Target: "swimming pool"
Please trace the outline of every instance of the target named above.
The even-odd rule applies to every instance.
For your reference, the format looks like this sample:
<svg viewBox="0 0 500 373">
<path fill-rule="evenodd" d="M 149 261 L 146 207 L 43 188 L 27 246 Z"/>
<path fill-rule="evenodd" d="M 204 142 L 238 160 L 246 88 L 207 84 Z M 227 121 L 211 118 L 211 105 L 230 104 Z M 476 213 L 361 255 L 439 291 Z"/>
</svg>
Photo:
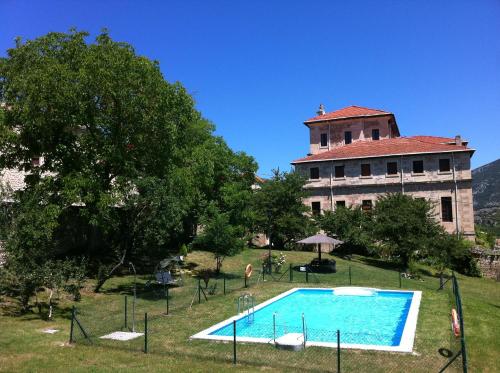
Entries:
<svg viewBox="0 0 500 373">
<path fill-rule="evenodd" d="M 341 340 L 341 347 L 406 352 L 412 351 L 421 296 L 421 291 L 406 291 L 384 290 L 369 288 L 341 287 L 343 288 L 294 288 L 271 299 L 255 307 L 253 312 L 240 314 L 217 324 L 191 337 L 194 338 L 220 340 L 233 340 L 233 320 L 236 320 L 237 342 L 250 342 L 273 343 L 274 339 L 289 333 L 302 333 L 304 329 L 303 320 L 307 334 L 307 345 L 337 347 L 337 330 L 340 330 Z"/>
</svg>

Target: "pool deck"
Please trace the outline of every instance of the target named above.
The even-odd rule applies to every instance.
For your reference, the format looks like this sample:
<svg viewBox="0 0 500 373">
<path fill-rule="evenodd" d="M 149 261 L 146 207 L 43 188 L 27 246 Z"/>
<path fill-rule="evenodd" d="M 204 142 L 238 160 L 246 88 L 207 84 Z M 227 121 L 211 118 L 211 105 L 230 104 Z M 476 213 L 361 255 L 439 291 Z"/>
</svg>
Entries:
<svg viewBox="0 0 500 373">
<path fill-rule="evenodd" d="M 253 313 L 264 307 L 299 290 L 330 290 L 341 289 L 364 290 L 405 293 L 413 293 L 412 302 L 407 317 L 401 338 L 401 343 L 397 346 L 340 343 L 341 348 L 398 352 L 412 353 L 414 342 L 419 309 L 422 295 L 422 291 L 395 290 L 391 290 L 362 287 L 338 287 L 334 288 L 293 288 L 266 301 L 255 306 Z M 233 341 L 233 336 L 210 335 L 214 332 L 248 315 L 247 311 L 241 313 L 214 325 L 190 337 L 192 339 L 201 339 L 219 341 Z M 248 337 L 236 336 L 236 342 L 265 343 L 275 344 L 273 339 L 266 338 Z M 337 342 L 327 342 L 307 341 L 305 346 L 314 346 L 336 348 Z"/>
</svg>

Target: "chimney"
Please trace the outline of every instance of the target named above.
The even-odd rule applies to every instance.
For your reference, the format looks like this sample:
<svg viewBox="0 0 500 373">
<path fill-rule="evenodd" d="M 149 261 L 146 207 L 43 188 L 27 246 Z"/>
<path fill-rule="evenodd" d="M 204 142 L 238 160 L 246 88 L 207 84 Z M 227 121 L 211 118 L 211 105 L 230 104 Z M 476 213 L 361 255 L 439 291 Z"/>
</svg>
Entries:
<svg viewBox="0 0 500 373">
<path fill-rule="evenodd" d="M 325 109 L 323 104 L 321 104 L 320 103 L 319 108 L 317 112 L 318 115 L 325 115 Z"/>
<path fill-rule="evenodd" d="M 455 138 L 455 145 L 462 146 L 462 140 L 460 135 L 456 135 Z"/>
</svg>

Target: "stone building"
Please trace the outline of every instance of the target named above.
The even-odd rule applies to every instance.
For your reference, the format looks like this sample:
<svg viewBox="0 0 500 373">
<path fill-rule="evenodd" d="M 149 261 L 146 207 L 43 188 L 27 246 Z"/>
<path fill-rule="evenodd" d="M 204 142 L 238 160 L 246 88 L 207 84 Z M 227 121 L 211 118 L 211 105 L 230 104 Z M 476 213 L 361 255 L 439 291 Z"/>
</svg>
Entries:
<svg viewBox="0 0 500 373">
<path fill-rule="evenodd" d="M 474 152 L 460 136 L 449 138 L 426 136 L 401 137 L 394 113 L 355 106 L 348 107 L 326 114 L 322 104 L 316 116 L 303 122 L 310 129 L 310 153 L 305 157 L 292 162 L 296 170 L 307 175 L 310 196 L 303 202 L 311 207 L 313 213 L 317 214 L 325 210 L 333 210 L 339 206 L 360 206 L 366 210 L 371 209 L 379 196 L 388 193 L 400 192 L 411 195 L 416 198 L 425 198 L 433 202 L 435 207 L 435 216 L 449 233 L 459 232 L 470 239 L 474 239 L 474 222 L 472 196 L 470 159 Z"/>
</svg>

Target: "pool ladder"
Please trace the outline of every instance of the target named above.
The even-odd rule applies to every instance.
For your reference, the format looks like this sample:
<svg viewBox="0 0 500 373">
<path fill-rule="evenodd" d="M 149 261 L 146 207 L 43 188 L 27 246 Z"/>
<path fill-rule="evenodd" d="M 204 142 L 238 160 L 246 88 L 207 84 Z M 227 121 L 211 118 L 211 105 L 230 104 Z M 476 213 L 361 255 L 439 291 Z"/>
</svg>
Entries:
<svg viewBox="0 0 500 373">
<path fill-rule="evenodd" d="M 304 349 L 306 346 L 306 344 L 308 336 L 307 326 L 305 316 L 303 312 L 302 314 L 302 325 L 303 343 Z M 277 312 L 273 313 L 273 342 L 276 343 L 276 324 Z M 286 334 L 286 325 L 285 323 L 283 324 L 284 330 L 284 334 Z"/>
<path fill-rule="evenodd" d="M 244 313 L 246 312 L 246 319 L 247 323 L 250 323 L 254 321 L 254 312 L 255 300 L 253 295 L 247 293 L 242 295 L 238 298 L 238 303 L 237 314 Z"/>
</svg>

